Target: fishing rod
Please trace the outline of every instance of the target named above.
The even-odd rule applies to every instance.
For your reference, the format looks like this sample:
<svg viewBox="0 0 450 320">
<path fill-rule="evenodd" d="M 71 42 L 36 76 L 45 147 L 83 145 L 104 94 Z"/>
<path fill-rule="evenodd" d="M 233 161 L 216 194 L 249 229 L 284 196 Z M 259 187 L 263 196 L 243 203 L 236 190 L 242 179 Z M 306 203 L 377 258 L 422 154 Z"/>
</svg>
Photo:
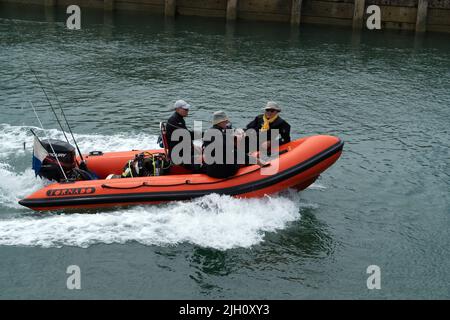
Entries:
<svg viewBox="0 0 450 320">
<path fill-rule="evenodd" d="M 61 103 L 60 102 L 55 90 L 54 86 L 47 74 L 46 75 L 48 80 L 50 84 L 54 95 L 56 99 L 62 114 L 70 133 L 72 137 L 78 152 L 80 156 L 82 162 L 84 162 L 84 160 L 81 152 L 74 136 L 70 125 L 65 115 L 65 113 Z"/>
<path fill-rule="evenodd" d="M 71 144 L 70 143 L 66 135 L 62 125 L 58 117 L 43 86 L 36 73 L 31 66 L 28 61 L 24 56 L 23 58 L 27 65 L 32 72 L 37 81 L 39 86 L 43 92 L 56 119 L 67 142 L 67 143 Z M 63 110 L 62 105 L 59 100 L 55 90 L 53 84 L 48 76 L 48 74 L 46 74 L 47 78 L 49 81 L 55 97 L 60 108 L 62 114 L 70 132 L 78 152 L 82 161 L 84 164 L 84 160 L 81 152 L 74 136 L 71 128 Z M 11 21 L 14 28 L 19 35 L 18 28 L 17 30 L 15 22 L 11 19 L 8 19 Z"/>
<path fill-rule="evenodd" d="M 52 151 L 55 156 L 57 162 L 66 181 L 68 181 L 68 179 L 64 170 L 63 169 L 58 157 L 58 156 L 54 149 L 50 139 L 46 133 L 47 142 L 48 141 Z M 45 134 L 45 130 L 40 119 L 32 102 L 30 100 L 29 102 L 40 125 Z M 32 129 L 30 129 L 30 130 L 34 136 L 38 139 L 39 143 L 44 147 L 39 139 Z"/>
<path fill-rule="evenodd" d="M 55 117 L 67 142 L 67 143 L 71 144 L 70 143 L 66 135 L 63 127 L 57 115 L 43 86 L 36 73 L 28 63 L 28 61 L 26 61 L 27 64 L 35 77 L 37 81 L 39 86 L 43 92 Z"/>
<path fill-rule="evenodd" d="M 54 114 L 58 123 L 59 124 L 63 134 L 66 139 L 66 141 L 70 144 L 68 139 L 62 126 L 54 110 L 49 98 L 40 81 L 35 72 L 23 54 L 23 58 L 28 67 L 31 71 L 35 77 L 48 102 L 51 107 Z M 16 24 L 13 19 L 9 19 L 12 23 L 12 25 L 16 32 L 19 36 L 20 38 L 20 33 L 18 29 L 17 27 L 16 29 Z"/>
</svg>

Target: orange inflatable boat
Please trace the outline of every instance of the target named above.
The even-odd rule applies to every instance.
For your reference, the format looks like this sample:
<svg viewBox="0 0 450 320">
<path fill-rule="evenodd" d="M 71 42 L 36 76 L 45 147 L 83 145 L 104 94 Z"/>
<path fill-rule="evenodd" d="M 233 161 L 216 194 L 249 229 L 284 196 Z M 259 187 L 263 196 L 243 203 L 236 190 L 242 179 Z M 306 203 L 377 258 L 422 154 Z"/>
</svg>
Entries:
<svg viewBox="0 0 450 320">
<path fill-rule="evenodd" d="M 261 197 L 268 194 L 273 194 L 288 188 L 305 189 L 311 184 L 329 167 L 340 157 L 344 143 L 339 138 L 323 135 L 317 135 L 296 140 L 280 147 L 280 156 L 263 168 L 257 165 L 243 166 L 234 176 L 224 179 L 212 178 L 204 174 L 193 174 L 177 166 L 172 166 L 169 173 L 165 175 L 115 179 L 105 179 L 111 174 L 121 175 L 125 164 L 137 154 L 145 150 L 136 150 L 123 152 L 93 153 L 83 156 L 90 170 L 98 176 L 99 180 L 93 180 L 53 183 L 41 189 L 24 199 L 19 201 L 20 204 L 35 210 L 54 210 L 70 208 L 76 209 L 151 204 L 177 200 L 186 200 L 214 193 L 246 198 L 251 197 Z M 163 153 L 164 149 L 159 150 L 147 150 L 151 153 Z M 277 170 L 269 170 L 271 165 Z"/>
</svg>

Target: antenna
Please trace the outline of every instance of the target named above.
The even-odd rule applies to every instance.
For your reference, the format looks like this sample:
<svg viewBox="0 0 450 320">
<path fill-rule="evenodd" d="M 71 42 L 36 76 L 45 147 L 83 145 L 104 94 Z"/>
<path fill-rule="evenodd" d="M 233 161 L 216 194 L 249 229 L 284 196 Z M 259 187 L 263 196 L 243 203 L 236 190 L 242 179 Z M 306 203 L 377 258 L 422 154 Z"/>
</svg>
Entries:
<svg viewBox="0 0 450 320">
<path fill-rule="evenodd" d="M 29 67 L 36 79 L 47 100 L 60 127 L 67 142 L 70 144 L 70 143 L 67 137 L 60 121 L 55 111 L 45 90 L 36 73 L 28 63 L 27 61 L 27 63 Z"/>
<path fill-rule="evenodd" d="M 66 135 L 62 125 L 57 115 L 43 86 L 36 73 L 31 66 L 25 56 L 23 56 L 24 60 L 29 68 L 31 70 L 37 81 L 39 86 L 43 92 L 47 100 L 58 123 L 65 138 L 67 142 L 67 143 L 71 144 L 70 143 Z M 53 85 L 48 76 L 48 74 L 46 74 L 47 78 L 49 81 L 55 97 L 61 110 L 61 112 L 63 116 L 68 127 L 75 144 L 78 152 L 83 163 L 85 161 L 84 160 L 80 150 L 74 136 L 61 104 L 59 100 Z M 13 27 L 18 34 L 20 35 L 20 33 L 16 27 L 16 23 L 12 19 L 8 19 L 12 22 Z"/>
<path fill-rule="evenodd" d="M 82 161 L 84 161 L 82 154 L 79 148 L 69 123 L 65 115 L 65 113 L 54 88 L 53 84 L 48 76 L 48 74 L 46 74 L 46 76 L 50 84 L 54 95 L 60 108 L 62 114 L 70 133 L 72 137 L 78 152 Z"/>
</svg>

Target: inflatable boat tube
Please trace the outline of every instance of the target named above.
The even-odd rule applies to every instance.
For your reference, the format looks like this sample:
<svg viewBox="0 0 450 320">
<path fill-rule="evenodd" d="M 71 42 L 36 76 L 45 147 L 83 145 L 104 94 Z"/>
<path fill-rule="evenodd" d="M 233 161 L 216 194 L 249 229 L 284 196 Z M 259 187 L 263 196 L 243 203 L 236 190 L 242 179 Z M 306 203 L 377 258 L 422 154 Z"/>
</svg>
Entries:
<svg viewBox="0 0 450 320">
<path fill-rule="evenodd" d="M 311 184 L 340 157 L 344 143 L 337 137 L 322 135 L 317 135 L 296 140 L 280 147 L 280 154 L 278 158 L 271 161 L 267 167 L 262 168 L 256 164 L 240 168 L 236 175 L 225 179 L 212 178 L 204 174 L 192 174 L 180 167 L 174 166 L 169 175 L 114 179 L 106 179 L 107 175 L 114 174 L 120 175 L 125 164 L 138 153 L 146 151 L 152 153 L 165 151 L 163 150 L 137 150 L 122 152 L 95 152 L 84 156 L 90 170 L 96 174 L 100 179 L 96 180 L 54 183 L 43 188 L 18 202 L 23 206 L 36 210 L 48 210 L 98 208 L 114 206 L 121 206 L 151 204 L 179 200 L 187 200 L 213 193 L 245 198 L 254 197 L 260 197 L 278 192 L 288 188 L 303 190 Z"/>
</svg>

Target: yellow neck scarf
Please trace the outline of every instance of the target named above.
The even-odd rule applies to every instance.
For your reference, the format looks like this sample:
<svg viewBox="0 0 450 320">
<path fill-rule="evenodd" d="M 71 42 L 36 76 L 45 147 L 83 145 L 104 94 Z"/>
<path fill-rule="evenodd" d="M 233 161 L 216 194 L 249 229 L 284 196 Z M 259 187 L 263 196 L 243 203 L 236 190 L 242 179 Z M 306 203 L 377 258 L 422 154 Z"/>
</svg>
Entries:
<svg viewBox="0 0 450 320">
<path fill-rule="evenodd" d="M 278 117 L 278 114 L 277 114 L 270 119 L 267 119 L 265 113 L 263 116 L 264 123 L 260 131 L 266 131 L 270 129 L 270 124 L 274 122 Z"/>
</svg>

